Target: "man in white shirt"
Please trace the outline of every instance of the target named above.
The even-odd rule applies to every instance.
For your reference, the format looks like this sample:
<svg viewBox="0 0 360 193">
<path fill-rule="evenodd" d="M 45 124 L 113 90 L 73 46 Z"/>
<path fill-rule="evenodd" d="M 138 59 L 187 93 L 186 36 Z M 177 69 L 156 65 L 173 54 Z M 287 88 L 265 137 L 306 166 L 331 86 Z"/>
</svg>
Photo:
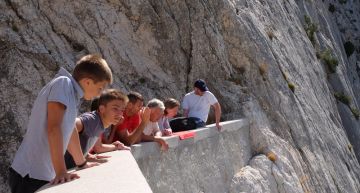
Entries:
<svg viewBox="0 0 360 193">
<path fill-rule="evenodd" d="M 153 99 L 148 102 L 147 106 L 150 110 L 151 111 L 150 115 L 150 119 L 144 129 L 141 137 L 141 141 L 146 142 L 151 141 L 158 142 L 163 150 L 167 150 L 168 149 L 168 145 L 166 141 L 162 138 L 162 133 L 159 128 L 158 123 L 159 119 L 163 116 L 165 107 L 163 103 L 163 102 L 158 99 Z"/>
<path fill-rule="evenodd" d="M 184 97 L 182 104 L 184 115 L 186 117 L 193 117 L 199 119 L 196 122 L 197 127 L 202 127 L 206 125 L 206 123 L 208 116 L 210 108 L 210 106 L 214 107 L 215 113 L 216 122 L 216 126 L 220 131 L 221 129 L 220 121 L 221 113 L 221 107 L 218 101 L 214 95 L 210 92 L 204 80 L 200 79 L 199 79 L 195 81 L 194 86 L 194 90 L 191 92 L 186 94 Z"/>
</svg>

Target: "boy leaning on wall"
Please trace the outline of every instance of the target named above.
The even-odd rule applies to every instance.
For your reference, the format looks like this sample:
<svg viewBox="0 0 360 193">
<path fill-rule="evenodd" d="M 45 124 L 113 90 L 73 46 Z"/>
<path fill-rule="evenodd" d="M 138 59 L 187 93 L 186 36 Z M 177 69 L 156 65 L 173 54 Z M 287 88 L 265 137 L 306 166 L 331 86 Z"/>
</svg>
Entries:
<svg viewBox="0 0 360 193">
<path fill-rule="evenodd" d="M 99 95 L 106 86 L 112 83 L 112 73 L 106 61 L 97 55 L 86 55 L 77 62 L 72 75 L 61 67 L 56 77 L 43 87 L 36 99 L 33 105 L 26 133 L 13 161 L 10 170 L 9 184 L 12 192 L 34 192 L 42 186 L 49 182 L 53 184 L 63 183 L 80 177 L 75 173 L 68 173 L 65 166 L 64 155 L 66 149 L 70 152 L 76 164 L 80 168 L 86 168 L 95 165 L 87 162 L 82 153 L 80 146 L 78 133 L 75 128 L 75 121 L 78 110 L 80 99 L 90 100 Z"/>
<path fill-rule="evenodd" d="M 116 89 L 107 89 L 97 98 L 92 101 L 92 107 L 91 112 L 87 112 L 80 115 L 76 120 L 76 128 L 80 138 L 80 143 L 83 154 L 86 156 L 88 161 L 101 162 L 99 163 L 106 161 L 106 157 L 99 155 L 94 155 L 90 153 L 91 149 L 96 153 L 100 153 L 118 150 L 130 150 L 130 148 L 126 146 L 122 143 L 118 141 L 116 141 L 110 144 L 102 144 L 100 136 L 113 125 L 117 124 L 123 120 L 123 112 L 128 102 L 128 97 L 120 91 Z M 69 152 L 66 152 L 65 157 L 66 165 L 68 169 L 72 168 L 76 166 L 76 164 L 73 159 Z"/>
</svg>

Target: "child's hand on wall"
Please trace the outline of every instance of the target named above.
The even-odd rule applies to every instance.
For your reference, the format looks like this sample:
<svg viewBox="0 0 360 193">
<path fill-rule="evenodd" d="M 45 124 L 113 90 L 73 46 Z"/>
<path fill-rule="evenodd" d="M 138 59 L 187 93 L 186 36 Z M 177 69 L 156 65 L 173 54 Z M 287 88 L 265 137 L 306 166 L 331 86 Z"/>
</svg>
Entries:
<svg viewBox="0 0 360 193">
<path fill-rule="evenodd" d="M 116 141 L 112 143 L 115 147 L 115 150 L 130 150 L 130 147 L 126 146 L 122 143 L 120 141 Z"/>
<path fill-rule="evenodd" d="M 154 141 L 159 143 L 161 146 L 161 150 L 163 151 L 167 151 L 169 148 L 168 144 L 163 138 L 159 137 L 155 137 L 155 140 Z"/>
<path fill-rule="evenodd" d="M 164 129 L 164 133 L 163 131 L 164 136 L 171 136 L 172 134 L 172 129 L 168 128 L 170 129 Z"/>
<path fill-rule="evenodd" d="M 62 173 L 58 175 L 56 175 L 56 177 L 52 180 L 50 182 L 51 185 L 54 185 L 63 183 L 71 181 L 75 179 L 77 179 L 81 177 L 78 174 L 74 173 L 65 172 L 63 173 Z"/>
<path fill-rule="evenodd" d="M 86 157 L 86 160 L 90 162 L 103 163 L 104 163 L 108 161 L 107 158 L 109 158 L 112 156 L 106 156 L 102 155 L 92 154 L 89 153 Z"/>
</svg>

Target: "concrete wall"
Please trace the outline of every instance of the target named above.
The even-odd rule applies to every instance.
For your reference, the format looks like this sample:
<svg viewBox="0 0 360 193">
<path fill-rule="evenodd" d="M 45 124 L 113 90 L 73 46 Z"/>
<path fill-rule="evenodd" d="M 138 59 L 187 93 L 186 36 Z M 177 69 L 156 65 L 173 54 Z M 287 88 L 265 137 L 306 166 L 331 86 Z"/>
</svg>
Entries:
<svg viewBox="0 0 360 193">
<path fill-rule="evenodd" d="M 223 130 L 219 133 L 214 125 L 210 125 L 205 128 L 195 130 L 195 137 L 189 139 L 181 140 L 176 136 L 167 138 L 170 147 L 167 152 L 160 151 L 159 145 L 153 142 L 138 144 L 132 146 L 132 152 L 139 165 L 153 192 L 160 193 L 166 193 L 179 192 L 183 193 L 198 192 L 214 193 L 227 192 L 228 193 L 233 175 L 246 165 L 251 157 L 251 151 L 249 139 L 249 123 L 245 120 L 237 120 L 233 121 L 223 122 Z"/>
<path fill-rule="evenodd" d="M 112 157 L 107 162 L 95 167 L 90 168 L 78 171 L 76 172 L 79 174 L 80 178 L 76 180 L 62 184 L 54 186 L 45 185 L 39 192 L 44 193 L 114 193 L 152 193 L 151 189 L 146 181 L 130 151 L 116 151 L 114 152 L 105 153 L 104 155 L 108 155 Z"/>
<path fill-rule="evenodd" d="M 229 191 L 231 181 L 235 173 L 247 164 L 251 157 L 251 151 L 249 139 L 249 123 L 245 120 L 222 122 L 223 128 L 220 133 L 214 125 L 209 125 L 205 128 L 195 130 L 195 136 L 191 138 L 180 140 L 178 136 L 167 137 L 166 140 L 169 144 L 169 150 L 166 152 L 161 151 L 159 145 L 154 142 L 150 142 L 133 145 L 131 151 L 119 151 L 103 154 L 111 156 L 108 162 L 95 167 L 79 171 L 80 178 L 71 182 L 55 186 L 45 186 L 39 192 L 43 193 L 74 192 L 99 193 L 97 192 L 145 193 L 153 192 L 158 193 L 163 193 L 180 192 L 185 193 L 196 192 L 217 193 Z"/>
</svg>

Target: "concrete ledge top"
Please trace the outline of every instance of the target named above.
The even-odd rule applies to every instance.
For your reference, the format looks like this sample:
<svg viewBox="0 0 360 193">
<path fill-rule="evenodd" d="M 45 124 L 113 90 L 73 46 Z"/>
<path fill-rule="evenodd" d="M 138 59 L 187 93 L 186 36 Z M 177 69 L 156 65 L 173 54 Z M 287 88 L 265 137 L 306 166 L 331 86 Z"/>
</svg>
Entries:
<svg viewBox="0 0 360 193">
<path fill-rule="evenodd" d="M 195 137 L 191 138 L 180 140 L 178 136 L 175 135 L 167 137 L 164 137 L 170 148 L 175 148 L 182 145 L 187 144 L 192 144 L 204 139 L 217 135 L 224 132 L 231 132 L 245 128 L 249 127 L 249 123 L 247 119 L 241 119 L 237 120 L 221 122 L 222 130 L 218 131 L 215 124 L 207 125 L 206 127 L 193 130 L 190 130 L 195 132 Z M 131 151 L 135 159 L 137 159 L 148 156 L 153 155 L 159 155 L 161 152 L 159 143 L 154 142 L 144 142 L 139 144 L 135 144 L 131 146 Z"/>
<path fill-rule="evenodd" d="M 107 162 L 94 167 L 78 171 L 75 172 L 79 174 L 80 178 L 63 184 L 53 186 L 47 185 L 41 188 L 38 192 L 45 193 L 56 193 L 60 192 L 65 193 L 98 193 L 102 192 L 111 193 L 119 192 L 124 193 L 151 193 L 152 191 L 150 187 L 142 173 L 136 161 L 132 155 L 130 151 L 116 151 L 103 154 L 104 155 L 112 156 L 110 157 Z"/>
<path fill-rule="evenodd" d="M 138 159 L 147 156 L 159 155 L 161 152 L 159 144 L 155 142 L 145 142 L 147 143 L 136 144 L 131 146 L 131 151 L 117 151 L 105 153 L 103 155 L 111 156 L 107 162 L 94 167 L 75 172 L 80 175 L 80 179 L 58 185 L 52 186 L 48 184 L 41 188 L 38 192 L 45 193 L 56 193 L 60 192 L 73 193 L 71 192 L 82 193 L 104 192 L 111 193 L 115 192 L 128 193 L 148 193 L 152 192 L 151 188 L 142 173 L 135 159 Z M 178 136 L 165 137 L 165 139 L 169 145 L 169 148 L 176 148 L 184 145 L 197 143 L 199 141 L 215 136 L 225 132 L 233 132 L 242 129 L 248 129 L 250 123 L 245 119 L 221 122 L 222 128 L 221 132 L 216 128 L 215 124 L 209 125 L 205 127 L 194 130 L 195 136 L 191 138 L 180 140 Z"/>
</svg>

